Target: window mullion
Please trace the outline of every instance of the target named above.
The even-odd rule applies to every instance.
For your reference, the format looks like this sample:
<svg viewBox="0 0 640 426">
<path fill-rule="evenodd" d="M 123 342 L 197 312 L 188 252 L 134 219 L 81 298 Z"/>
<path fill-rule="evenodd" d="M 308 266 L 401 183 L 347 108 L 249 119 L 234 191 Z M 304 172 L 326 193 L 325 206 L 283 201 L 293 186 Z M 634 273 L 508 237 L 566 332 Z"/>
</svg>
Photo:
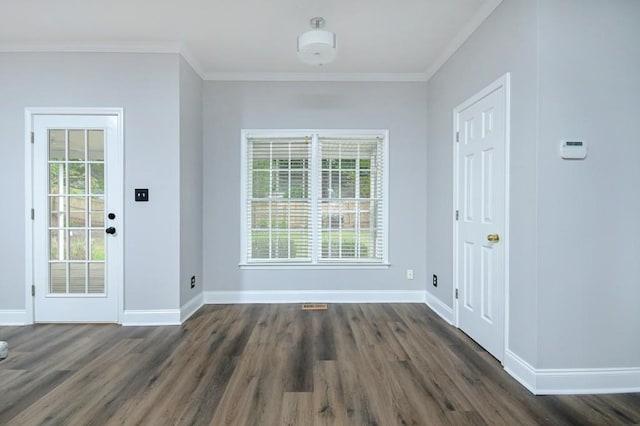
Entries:
<svg viewBox="0 0 640 426">
<path fill-rule="evenodd" d="M 90 213 L 89 215 L 90 208 L 89 204 L 90 198 L 88 195 L 92 192 L 91 181 L 91 166 L 89 162 L 88 143 L 88 130 L 84 128 L 84 162 L 85 184 L 85 190 L 84 197 L 85 209 L 84 213 L 85 217 L 85 260 L 91 260 L 91 247 L 92 243 L 90 227 L 91 229 Z M 85 276 L 84 274 L 85 294 L 88 293 L 88 262 L 84 262 L 84 268 Z M 107 193 L 106 188 L 105 189 L 105 193 Z"/>
<path fill-rule="evenodd" d="M 379 215 L 378 204 L 376 201 L 378 198 L 378 191 L 380 174 L 378 173 L 376 159 L 374 155 L 370 155 L 369 159 L 370 163 L 370 196 L 371 200 L 369 206 L 370 216 L 375 217 L 375 221 L 370 221 L 370 235 L 375 236 L 371 241 L 371 249 L 375 256 L 379 255 L 377 252 L 378 246 L 377 242 L 379 237 L 376 233 L 378 227 Z M 375 172 L 375 180 L 373 177 Z"/>
<path fill-rule="evenodd" d="M 243 187 L 244 193 L 242 210 L 244 226 L 244 233 L 245 241 L 243 241 L 243 253 L 242 251 L 244 261 L 248 261 L 252 259 L 254 254 L 252 249 L 253 243 L 253 222 L 252 218 L 253 206 L 253 166 L 254 162 L 253 153 L 253 142 L 246 138 L 242 141 L 247 144 L 243 148 L 244 157 L 243 158 L 245 169 L 243 173 L 243 178 L 245 179 Z"/>
<path fill-rule="evenodd" d="M 382 154 L 382 147 L 379 143 L 376 152 L 376 172 L 377 176 L 376 183 L 376 192 L 375 196 L 377 200 L 377 206 L 379 214 L 378 218 L 385 216 L 384 208 L 382 204 L 383 200 L 383 195 L 384 169 L 386 166 L 384 158 Z M 384 234 L 387 230 L 381 229 L 377 226 L 376 227 L 383 235 L 377 235 L 376 242 L 377 247 L 376 250 L 376 257 L 384 256 L 384 250 L 386 250 L 383 242 Z"/>
<path fill-rule="evenodd" d="M 338 202 L 337 227 L 338 225 L 338 258 L 342 260 L 343 254 L 343 232 L 342 219 L 343 203 L 344 201 L 342 197 L 342 164 L 343 166 L 342 157 L 342 144 L 338 144 L 338 187 L 337 192 L 339 201 Z"/>
<path fill-rule="evenodd" d="M 292 245 L 291 241 L 292 235 L 291 231 L 292 227 L 291 220 L 291 210 L 292 204 L 291 191 L 292 187 L 291 183 L 292 175 L 291 171 L 292 157 L 292 145 L 289 141 L 288 152 L 288 168 L 287 197 L 286 201 L 287 209 L 287 251 L 287 258 L 292 260 L 292 256 L 291 249 Z"/>
<path fill-rule="evenodd" d="M 269 259 L 273 259 L 273 246 L 272 248 L 273 232 L 272 228 L 273 226 L 273 219 L 272 215 L 273 205 L 273 148 L 273 142 L 270 142 L 269 145 L 269 191 L 268 198 L 269 202 L 268 207 L 268 224 L 267 228 L 269 232 L 269 238 L 268 242 L 269 252 Z"/>
<path fill-rule="evenodd" d="M 320 149 L 317 134 L 313 134 L 311 141 L 311 156 L 310 167 L 311 183 L 310 194 L 311 206 L 310 213 L 311 233 L 308 237 L 311 242 L 311 259 L 312 263 L 317 263 L 319 259 L 319 248 L 321 245 L 321 235 L 320 224 L 321 216 L 319 198 L 321 191 L 321 166 Z"/>
<path fill-rule="evenodd" d="M 361 255 L 360 250 L 360 187 L 360 144 L 358 144 L 356 151 L 355 176 L 355 191 L 354 195 L 355 203 L 355 244 L 354 251 L 356 259 L 360 259 Z"/>
<path fill-rule="evenodd" d="M 70 267 L 69 263 L 70 257 L 70 232 L 68 228 L 71 227 L 71 207 L 70 186 L 69 182 L 70 176 L 70 148 L 69 132 L 68 128 L 65 132 L 65 172 L 66 176 L 65 187 L 65 194 L 68 224 L 64 232 L 65 234 L 65 246 L 66 254 L 65 258 L 66 278 L 66 293 L 69 293 L 70 283 Z"/>
</svg>

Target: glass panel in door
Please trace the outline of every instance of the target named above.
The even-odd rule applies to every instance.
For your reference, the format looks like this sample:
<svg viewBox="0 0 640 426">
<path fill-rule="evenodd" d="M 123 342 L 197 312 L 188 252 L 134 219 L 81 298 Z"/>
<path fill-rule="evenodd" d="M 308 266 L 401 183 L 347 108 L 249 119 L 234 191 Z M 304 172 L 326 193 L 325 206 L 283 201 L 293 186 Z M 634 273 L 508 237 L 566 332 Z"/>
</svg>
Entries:
<svg viewBox="0 0 640 426">
<path fill-rule="evenodd" d="M 101 295 L 105 295 L 105 238 L 104 234 L 105 216 L 105 156 L 104 129 L 49 129 L 48 134 L 48 208 L 49 294 L 56 296 Z"/>
</svg>

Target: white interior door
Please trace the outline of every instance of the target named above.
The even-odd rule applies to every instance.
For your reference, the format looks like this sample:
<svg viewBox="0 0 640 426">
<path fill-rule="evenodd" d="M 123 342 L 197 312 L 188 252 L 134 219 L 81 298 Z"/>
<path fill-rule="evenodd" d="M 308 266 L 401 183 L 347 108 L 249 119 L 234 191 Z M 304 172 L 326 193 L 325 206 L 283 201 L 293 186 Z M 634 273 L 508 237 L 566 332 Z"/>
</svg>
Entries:
<svg viewBox="0 0 640 426">
<path fill-rule="evenodd" d="M 120 280 L 122 264 L 122 238 L 120 230 L 122 219 L 122 165 L 118 115 L 33 115 L 33 194 L 34 216 L 33 241 L 34 257 L 34 318 L 36 322 L 118 322 Z"/>
<path fill-rule="evenodd" d="M 506 118 L 508 87 L 508 77 L 489 87 L 456 109 L 457 153 L 457 235 L 456 248 L 457 304 L 458 326 L 501 362 L 504 354 L 505 275 L 506 183 L 506 151 L 507 123 Z"/>
</svg>

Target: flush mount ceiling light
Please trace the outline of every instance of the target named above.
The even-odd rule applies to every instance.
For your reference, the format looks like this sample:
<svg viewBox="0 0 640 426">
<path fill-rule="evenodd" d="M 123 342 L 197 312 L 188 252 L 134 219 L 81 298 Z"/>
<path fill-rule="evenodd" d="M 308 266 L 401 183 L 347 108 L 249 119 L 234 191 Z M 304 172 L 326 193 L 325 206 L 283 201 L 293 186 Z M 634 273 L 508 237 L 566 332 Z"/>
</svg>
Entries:
<svg viewBox="0 0 640 426">
<path fill-rule="evenodd" d="M 325 20 L 321 17 L 315 17 L 310 20 L 312 30 L 304 33 L 299 36 L 297 46 L 298 56 L 303 63 L 314 65 L 323 65 L 332 62 L 336 57 L 337 52 L 336 43 L 336 38 L 335 33 L 321 29 L 325 27 Z"/>
</svg>

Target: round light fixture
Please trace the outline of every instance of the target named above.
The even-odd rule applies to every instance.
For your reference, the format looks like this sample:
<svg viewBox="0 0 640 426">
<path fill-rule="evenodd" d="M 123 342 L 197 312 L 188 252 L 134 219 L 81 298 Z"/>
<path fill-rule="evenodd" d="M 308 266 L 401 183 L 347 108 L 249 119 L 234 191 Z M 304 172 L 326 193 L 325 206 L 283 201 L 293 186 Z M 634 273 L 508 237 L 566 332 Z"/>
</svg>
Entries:
<svg viewBox="0 0 640 426">
<path fill-rule="evenodd" d="M 336 57 L 337 53 L 335 33 L 330 32 L 322 29 L 325 24 L 325 20 L 321 17 L 314 17 L 310 22 L 312 30 L 304 33 L 299 36 L 297 46 L 298 56 L 303 63 L 314 65 L 323 65 L 332 62 Z"/>
</svg>

